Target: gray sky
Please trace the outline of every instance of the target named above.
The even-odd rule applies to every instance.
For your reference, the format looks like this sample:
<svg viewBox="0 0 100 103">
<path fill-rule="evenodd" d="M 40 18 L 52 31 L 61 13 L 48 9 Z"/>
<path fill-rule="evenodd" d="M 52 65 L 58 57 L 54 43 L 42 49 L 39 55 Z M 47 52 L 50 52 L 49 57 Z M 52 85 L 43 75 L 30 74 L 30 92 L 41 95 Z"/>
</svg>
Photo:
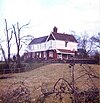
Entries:
<svg viewBox="0 0 100 103">
<path fill-rule="evenodd" d="M 16 23 L 17 21 L 22 25 L 31 21 L 30 28 L 24 29 L 22 33 L 22 35 L 26 35 L 29 34 L 35 36 L 33 37 L 38 37 L 46 35 L 49 35 L 51 32 L 53 27 L 56 26 L 58 27 L 58 32 L 62 32 L 69 33 L 70 30 L 74 30 L 75 31 L 79 34 L 81 32 L 85 31 L 85 30 L 91 35 L 98 34 L 96 33 L 100 32 L 100 0 L 0 0 L 0 37 L 3 36 L 4 32 L 4 19 L 6 18 L 10 28 L 11 26 L 11 25 Z"/>
</svg>

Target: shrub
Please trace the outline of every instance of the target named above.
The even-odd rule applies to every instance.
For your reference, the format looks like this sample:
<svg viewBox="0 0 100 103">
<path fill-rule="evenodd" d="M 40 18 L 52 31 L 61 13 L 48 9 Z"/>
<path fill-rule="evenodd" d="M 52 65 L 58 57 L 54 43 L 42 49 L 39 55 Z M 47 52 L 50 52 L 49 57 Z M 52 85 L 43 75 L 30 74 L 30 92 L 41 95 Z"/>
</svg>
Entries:
<svg viewBox="0 0 100 103">
<path fill-rule="evenodd" d="M 12 85 L 8 88 L 8 89 L 4 91 L 0 97 L 0 101 L 3 103 L 33 103 L 32 100 L 30 90 L 22 84 L 16 87 L 16 84 Z"/>
<path fill-rule="evenodd" d="M 100 55 L 97 51 L 94 56 L 95 59 L 98 64 L 100 64 Z"/>
<path fill-rule="evenodd" d="M 2 62 L 0 64 L 0 73 L 3 73 L 5 70 L 5 73 L 9 71 L 9 66 Z"/>
</svg>

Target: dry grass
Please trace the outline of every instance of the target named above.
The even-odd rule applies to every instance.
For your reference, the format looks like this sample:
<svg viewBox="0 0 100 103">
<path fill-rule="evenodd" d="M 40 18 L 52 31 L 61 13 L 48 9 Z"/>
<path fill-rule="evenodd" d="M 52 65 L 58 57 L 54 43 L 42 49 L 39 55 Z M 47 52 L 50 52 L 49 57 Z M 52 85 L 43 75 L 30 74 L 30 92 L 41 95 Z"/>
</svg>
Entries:
<svg viewBox="0 0 100 103">
<path fill-rule="evenodd" d="M 70 72 L 70 67 L 69 69 L 68 64 L 64 64 L 56 63 L 57 64 L 52 64 L 44 66 L 41 67 L 28 72 L 19 73 L 11 74 L 6 74 L 3 76 L 7 76 L 12 78 L 2 79 L 0 79 L 0 90 L 2 91 L 6 89 L 8 87 L 13 83 L 16 83 L 22 81 L 22 82 L 24 81 L 25 86 L 26 86 L 30 89 L 32 93 L 34 98 L 37 98 L 40 93 L 41 95 L 41 86 L 44 85 L 49 89 L 53 87 L 54 84 L 58 79 L 63 77 L 64 78 L 69 81 L 71 81 Z M 79 87 L 80 89 L 89 88 L 87 87 L 91 86 L 91 82 L 87 81 L 87 76 L 84 76 L 84 77 L 80 79 L 76 82 L 78 88 Z M 76 78 L 82 74 L 81 69 L 82 71 L 82 67 L 80 65 L 76 64 L 75 67 L 75 78 Z M 100 67 L 99 65 L 84 65 L 86 69 L 89 66 L 90 66 L 94 69 L 93 70 L 100 74 L 100 70 L 99 72 Z M 100 82 L 98 79 L 94 79 L 94 81 L 97 87 L 100 87 L 99 81 Z M 0 76 L 2 76 L 1 74 Z"/>
</svg>

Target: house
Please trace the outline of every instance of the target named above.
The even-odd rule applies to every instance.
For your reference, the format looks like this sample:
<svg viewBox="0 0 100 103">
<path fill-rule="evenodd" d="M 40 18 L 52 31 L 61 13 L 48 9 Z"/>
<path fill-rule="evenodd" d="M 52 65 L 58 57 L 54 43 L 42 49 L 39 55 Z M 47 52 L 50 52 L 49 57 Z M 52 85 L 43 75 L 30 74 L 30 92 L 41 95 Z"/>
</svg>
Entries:
<svg viewBox="0 0 100 103">
<path fill-rule="evenodd" d="M 63 33 L 58 33 L 57 31 L 57 27 L 54 27 L 53 30 L 54 31 L 50 33 L 50 35 L 37 38 L 35 38 L 29 43 L 28 48 L 28 52 L 24 53 L 24 58 L 25 60 L 31 58 L 36 60 L 39 59 L 46 59 L 44 60 L 51 59 L 55 59 L 53 60 L 62 59 L 60 60 L 64 59 L 67 59 L 74 55 L 75 55 L 75 53 L 77 50 L 77 44 L 78 44 L 74 36 L 72 35 L 67 34 Z"/>
</svg>

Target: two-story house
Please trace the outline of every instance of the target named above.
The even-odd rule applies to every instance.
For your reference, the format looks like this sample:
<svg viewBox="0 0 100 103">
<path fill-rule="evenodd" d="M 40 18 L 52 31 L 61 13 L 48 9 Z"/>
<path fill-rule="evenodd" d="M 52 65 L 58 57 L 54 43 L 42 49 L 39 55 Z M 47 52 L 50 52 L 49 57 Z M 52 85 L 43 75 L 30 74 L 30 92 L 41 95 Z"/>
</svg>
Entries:
<svg viewBox="0 0 100 103">
<path fill-rule="evenodd" d="M 28 48 L 28 52 L 26 53 L 24 53 L 24 58 L 26 59 L 30 58 L 37 59 L 56 59 L 54 60 L 59 59 L 68 59 L 71 55 L 75 55 L 75 53 L 77 50 L 77 44 L 78 44 L 74 36 L 72 35 L 67 34 L 63 33 L 58 33 L 57 31 L 57 27 L 54 27 L 53 30 L 52 34 L 51 32 L 50 35 L 37 38 L 35 38 L 29 43 Z"/>
</svg>

